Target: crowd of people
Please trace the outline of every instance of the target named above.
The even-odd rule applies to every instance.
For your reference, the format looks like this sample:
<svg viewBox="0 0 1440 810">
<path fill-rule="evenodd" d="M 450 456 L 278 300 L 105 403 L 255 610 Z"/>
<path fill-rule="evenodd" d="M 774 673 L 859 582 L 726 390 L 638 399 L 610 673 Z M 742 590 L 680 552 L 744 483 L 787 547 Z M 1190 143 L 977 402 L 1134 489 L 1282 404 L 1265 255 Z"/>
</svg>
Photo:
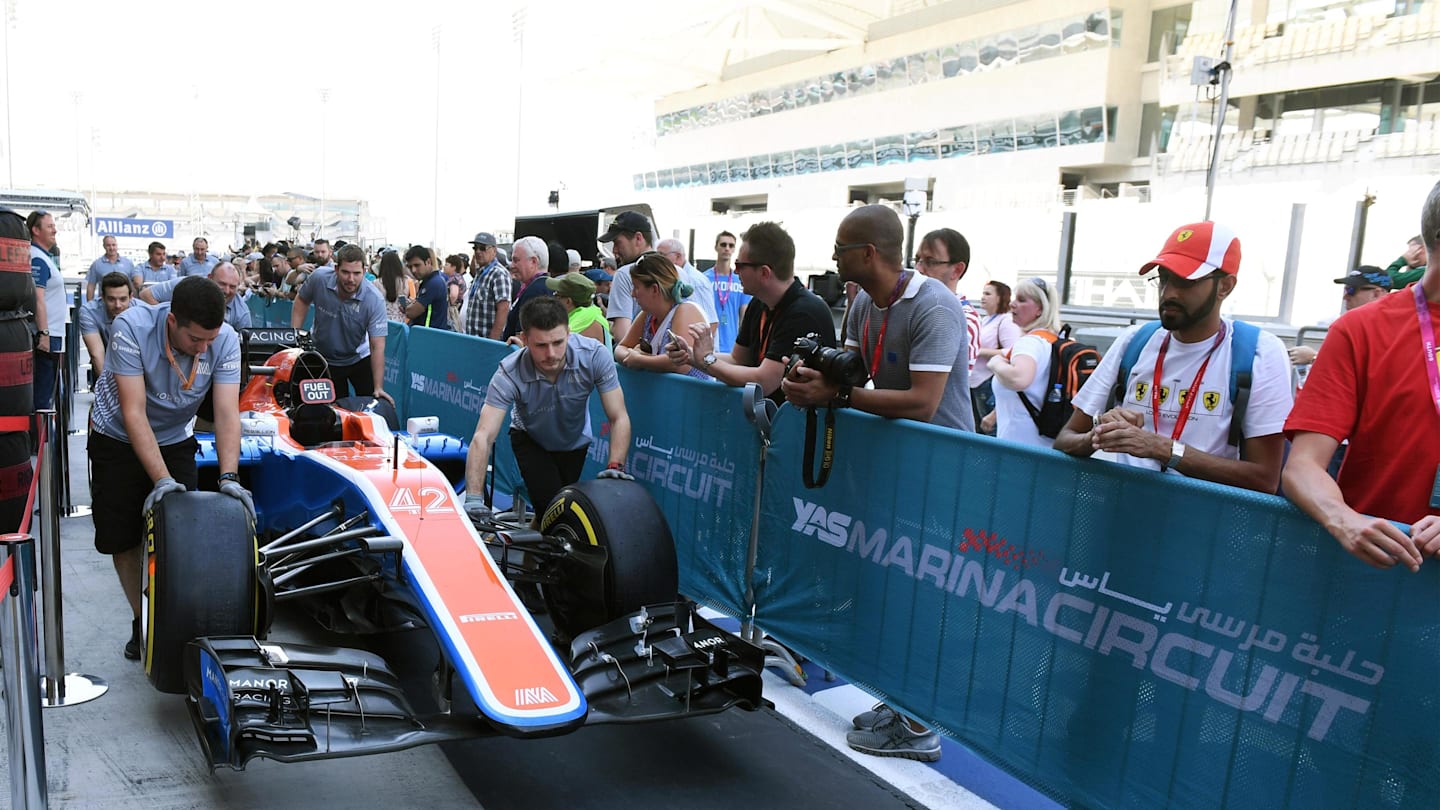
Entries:
<svg viewBox="0 0 1440 810">
<path fill-rule="evenodd" d="M 1318 351 L 1285 348 L 1278 337 L 1220 313 L 1240 282 L 1241 240 L 1226 226 L 1206 221 L 1177 227 L 1138 272 L 1157 285 L 1158 321 L 1125 329 L 1072 398 L 1073 411 L 1058 430 L 1044 431 L 1035 413 L 1052 389 L 1055 348 L 1061 328 L 1060 294 L 1046 278 L 986 282 L 978 309 L 956 291 L 971 263 L 969 242 L 952 228 L 929 232 L 906 263 L 904 226 L 891 207 L 856 207 L 837 226 L 832 256 L 851 297 L 839 331 L 830 307 L 795 277 L 795 241 L 774 221 L 715 236 L 716 266 L 702 273 L 691 265 L 679 240 L 655 240 L 652 223 L 640 212 L 621 212 L 598 239 L 610 245 L 615 263 L 589 267 L 576 249 L 530 236 L 515 241 L 507 257 L 491 232 L 476 233 L 469 254 L 440 255 L 424 245 L 369 255 L 358 246 L 317 240 L 308 250 L 276 243 L 217 259 L 201 237 L 176 267 L 158 242 L 138 270 L 117 254 L 113 237 L 89 269 L 81 331 L 98 377 L 90 443 L 96 481 L 130 481 L 94 490 L 97 548 L 111 556 L 138 617 L 137 585 L 129 576 L 142 508 L 195 482 L 190 420 L 205 401 L 215 426 L 223 490 L 251 506 L 236 477 L 238 352 L 233 334 L 249 324 L 248 295 L 290 298 L 295 327 L 314 309 L 314 345 L 328 360 L 338 393 L 381 398 L 388 319 L 516 344 L 490 381 L 467 457 L 465 509 L 478 519 L 489 513 L 479 485 L 504 416 L 523 479 L 537 506 L 578 477 L 593 434 L 584 403 L 597 390 L 612 428 L 606 478 L 627 478 L 629 420 L 616 366 L 759 387 L 773 400 L 804 408 L 850 407 L 885 417 L 912 419 L 1084 457 L 1100 452 L 1113 462 L 1287 496 L 1328 530 L 1347 551 L 1373 567 L 1419 569 L 1425 557 L 1440 557 L 1440 429 L 1440 363 L 1433 338 L 1440 316 L 1440 190 L 1438 183 L 1421 206 L 1421 234 L 1389 270 L 1363 265 L 1340 279 L 1346 307 Z M 52 220 L 41 211 L 29 219 L 37 294 L 36 400 L 57 363 L 67 302 L 50 294 L 59 277 Z M 935 733 L 882 704 L 855 719 L 848 743 L 871 754 L 934 760 L 941 750 Z M 801 337 L 854 352 L 869 381 L 861 386 L 792 360 Z M 1314 366 L 1295 398 L 1291 362 Z M 1395 435 L 1404 435 L 1410 451 L 1402 461 L 1390 450 Z M 125 654 L 138 650 L 138 629 Z"/>
</svg>

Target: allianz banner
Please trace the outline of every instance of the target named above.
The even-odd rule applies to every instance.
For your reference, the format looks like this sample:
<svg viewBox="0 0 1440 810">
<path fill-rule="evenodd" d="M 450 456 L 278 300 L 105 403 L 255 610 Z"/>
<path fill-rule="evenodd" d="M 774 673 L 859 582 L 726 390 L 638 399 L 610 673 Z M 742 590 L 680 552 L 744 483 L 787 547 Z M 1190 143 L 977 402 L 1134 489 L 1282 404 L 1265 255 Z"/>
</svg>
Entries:
<svg viewBox="0 0 1440 810">
<path fill-rule="evenodd" d="M 1111 807 L 1440 807 L 1440 561 L 1427 560 L 1419 573 L 1374 570 L 1346 554 L 1322 529 L 1282 499 L 847 410 L 837 414 L 834 470 L 825 488 L 802 486 L 803 412 L 782 408 L 767 461 L 756 584 L 759 625 L 800 652 L 878 694 L 1066 803 Z"/>
<path fill-rule="evenodd" d="M 628 470 L 646 486 L 668 519 L 677 549 L 681 593 L 735 616 L 749 615 L 745 600 L 745 574 L 758 477 L 760 439 L 743 414 L 741 389 L 672 374 L 661 374 L 620 368 L 619 373 L 633 432 Z"/>
</svg>

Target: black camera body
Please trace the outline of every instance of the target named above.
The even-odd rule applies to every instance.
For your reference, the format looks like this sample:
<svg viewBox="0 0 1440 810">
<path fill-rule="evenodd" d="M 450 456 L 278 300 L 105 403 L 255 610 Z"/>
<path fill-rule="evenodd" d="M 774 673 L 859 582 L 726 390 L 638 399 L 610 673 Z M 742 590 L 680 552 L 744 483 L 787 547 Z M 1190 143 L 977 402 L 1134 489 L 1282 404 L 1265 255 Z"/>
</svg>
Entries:
<svg viewBox="0 0 1440 810">
<path fill-rule="evenodd" d="M 796 339 L 794 346 L 794 356 L 807 367 L 817 371 L 828 380 L 840 386 L 861 387 L 870 379 L 860 352 L 848 349 L 840 349 L 822 346 L 818 341 L 818 335 L 812 332 L 805 337 Z"/>
</svg>

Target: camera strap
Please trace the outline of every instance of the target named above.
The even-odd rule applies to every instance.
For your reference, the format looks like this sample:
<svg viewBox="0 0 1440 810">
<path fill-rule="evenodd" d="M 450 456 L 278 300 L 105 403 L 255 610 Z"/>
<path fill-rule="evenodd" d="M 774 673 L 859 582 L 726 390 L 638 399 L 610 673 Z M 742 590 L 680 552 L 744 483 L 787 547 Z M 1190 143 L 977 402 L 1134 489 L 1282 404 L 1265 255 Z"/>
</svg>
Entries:
<svg viewBox="0 0 1440 810">
<path fill-rule="evenodd" d="M 816 408 L 808 408 L 806 414 L 806 435 L 803 465 L 803 480 L 805 487 L 811 489 L 823 487 L 828 480 L 833 462 L 834 454 L 834 432 L 835 418 L 833 405 L 826 405 L 824 445 L 818 479 L 814 473 L 814 454 L 816 434 Z"/>
</svg>

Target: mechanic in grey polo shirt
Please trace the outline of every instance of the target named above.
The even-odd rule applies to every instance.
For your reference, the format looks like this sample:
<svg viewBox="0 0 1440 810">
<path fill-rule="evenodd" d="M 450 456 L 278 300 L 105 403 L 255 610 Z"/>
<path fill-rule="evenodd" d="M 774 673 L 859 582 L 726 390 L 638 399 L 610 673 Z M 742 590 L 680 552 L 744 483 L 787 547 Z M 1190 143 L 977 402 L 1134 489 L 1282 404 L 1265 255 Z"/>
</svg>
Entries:
<svg viewBox="0 0 1440 810">
<path fill-rule="evenodd" d="M 97 377 L 104 371 L 105 352 L 110 340 L 113 320 L 129 308 L 134 300 L 133 283 L 128 274 L 121 272 L 110 272 L 100 279 L 100 298 L 87 301 L 78 311 L 78 318 L 82 340 L 89 356 L 92 373 Z"/>
<path fill-rule="evenodd" d="M 135 274 L 134 263 L 129 259 L 119 255 L 117 237 L 107 235 L 102 239 L 103 255 L 95 260 L 90 266 L 86 276 L 86 293 L 85 297 L 87 301 L 93 300 L 98 286 L 105 275 L 112 272 L 122 272 L 128 279 Z"/>
<path fill-rule="evenodd" d="M 327 361 L 338 397 L 346 397 L 352 385 L 356 396 L 372 396 L 394 404 L 394 400 L 383 390 L 386 340 L 388 326 L 384 301 L 377 287 L 365 282 L 365 255 L 357 245 L 346 245 L 336 254 L 337 266 L 316 268 L 300 290 L 292 308 L 292 328 L 301 329 L 312 302 L 317 309 L 312 332 L 316 349 Z"/>
<path fill-rule="evenodd" d="M 131 660 L 140 657 L 140 600 L 143 521 L 150 509 L 169 493 L 197 487 L 196 444 L 190 427 L 201 401 L 213 389 L 216 452 L 218 459 L 220 491 L 243 502 L 253 527 L 255 513 L 250 494 L 238 483 L 240 348 L 236 334 L 224 321 L 224 296 L 214 283 L 204 278 L 186 278 L 176 287 L 171 303 L 127 308 L 113 323 L 108 361 L 96 385 L 88 445 L 96 549 L 111 558 L 133 612 L 132 635 L 123 652 Z"/>
<path fill-rule="evenodd" d="M 534 298 L 519 311 L 523 349 L 503 359 L 492 377 L 467 456 L 465 510 L 474 520 L 485 519 L 491 510 L 483 501 L 484 480 L 492 446 L 507 413 L 511 416 L 510 443 L 538 518 L 559 490 L 579 479 L 590 442 L 594 438 L 589 420 L 588 401 L 591 390 L 597 390 L 610 425 L 608 465 L 598 477 L 634 480 L 624 471 L 631 435 L 629 419 L 612 356 L 600 342 L 569 332 L 568 314 L 562 303 L 552 296 Z"/>
<path fill-rule="evenodd" d="M 225 320 L 235 331 L 252 327 L 252 317 L 249 307 L 238 294 L 241 286 L 241 278 L 239 270 L 229 261 L 220 261 L 210 272 L 208 277 L 218 285 L 225 296 L 226 313 Z M 170 301 L 175 287 L 182 279 L 178 278 L 169 281 L 153 284 L 140 291 L 139 298 L 150 305 Z"/>
</svg>

